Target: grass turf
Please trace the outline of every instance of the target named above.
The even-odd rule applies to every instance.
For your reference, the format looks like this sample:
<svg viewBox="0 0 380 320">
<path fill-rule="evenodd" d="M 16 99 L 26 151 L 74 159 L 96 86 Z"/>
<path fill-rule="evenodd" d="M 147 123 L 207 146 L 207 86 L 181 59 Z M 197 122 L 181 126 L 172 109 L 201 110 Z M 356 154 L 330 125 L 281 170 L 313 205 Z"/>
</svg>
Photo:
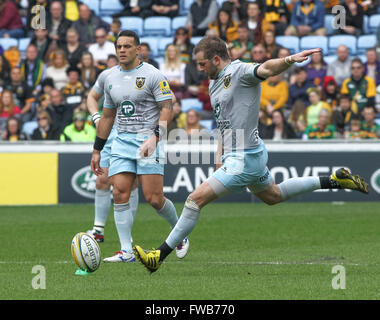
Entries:
<svg viewBox="0 0 380 320">
<path fill-rule="evenodd" d="M 71 256 L 70 248 L 71 240 L 76 233 L 90 229 L 93 221 L 93 205 L 34 206 L 30 207 L 0 207 L 0 227 L 2 238 L 2 246 L 0 258 L 0 299 L 210 299 L 379 299 L 380 270 L 380 234 L 378 228 L 380 224 L 379 203 L 346 203 L 342 205 L 334 205 L 330 203 L 287 203 L 271 207 L 261 204 L 230 203 L 226 204 L 211 204 L 204 209 L 196 227 L 190 236 L 190 250 L 186 259 L 178 260 L 173 252 L 158 271 L 150 276 L 140 263 L 128 264 L 101 264 L 97 271 L 87 276 L 74 276 L 76 266 Z M 169 233 L 168 225 L 147 204 L 140 204 L 133 232 L 134 242 L 147 249 L 160 245 Z M 120 248 L 111 211 L 105 231 L 105 242 L 100 245 L 103 258 L 111 255 Z M 332 266 L 342 264 L 346 272 L 346 290 L 336 290 L 332 289 Z M 46 271 L 46 290 L 36 290 L 32 288 L 33 273 L 32 268 L 36 265 L 43 265 Z M 177 209 L 179 213 L 183 204 L 178 204 Z"/>
</svg>

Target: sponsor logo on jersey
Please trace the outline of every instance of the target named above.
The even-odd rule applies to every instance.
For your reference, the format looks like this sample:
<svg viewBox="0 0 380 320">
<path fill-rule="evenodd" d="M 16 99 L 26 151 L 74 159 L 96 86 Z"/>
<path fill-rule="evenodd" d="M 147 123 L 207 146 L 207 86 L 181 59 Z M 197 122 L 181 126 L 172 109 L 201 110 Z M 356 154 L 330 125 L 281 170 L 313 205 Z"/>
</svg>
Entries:
<svg viewBox="0 0 380 320">
<path fill-rule="evenodd" d="M 214 108 L 214 114 L 217 120 L 219 118 L 221 110 L 220 103 L 216 103 L 215 107 Z"/>
<path fill-rule="evenodd" d="M 170 95 L 171 95 L 171 91 L 168 83 L 166 80 L 159 82 L 160 90 L 163 96 Z"/>
<path fill-rule="evenodd" d="M 135 88 L 139 90 L 142 90 L 145 86 L 145 82 L 146 78 L 144 77 L 136 77 L 136 84 Z"/>
<path fill-rule="evenodd" d="M 133 116 L 136 110 L 135 106 L 131 101 L 127 100 L 121 103 L 121 112 L 124 116 L 129 117 Z"/>
<path fill-rule="evenodd" d="M 231 85 L 231 74 L 229 74 L 225 76 L 224 79 L 224 89 L 226 89 L 230 87 Z"/>
</svg>

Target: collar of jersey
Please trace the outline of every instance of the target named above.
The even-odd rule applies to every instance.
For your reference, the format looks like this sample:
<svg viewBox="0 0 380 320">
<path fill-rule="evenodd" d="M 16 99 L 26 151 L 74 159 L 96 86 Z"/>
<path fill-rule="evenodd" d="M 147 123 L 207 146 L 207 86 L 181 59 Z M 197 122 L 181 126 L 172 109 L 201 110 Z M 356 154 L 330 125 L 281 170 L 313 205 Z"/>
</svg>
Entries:
<svg viewBox="0 0 380 320">
<path fill-rule="evenodd" d="M 219 74 L 217 78 L 217 81 L 219 79 L 224 75 L 225 71 L 227 68 L 232 62 L 232 60 L 230 63 L 225 66 Z"/>
<path fill-rule="evenodd" d="M 143 66 L 144 62 L 140 62 L 140 64 L 136 67 L 130 70 L 126 70 L 122 69 L 122 68 L 119 64 L 119 70 L 122 72 L 129 73 L 134 71 L 138 69 Z"/>
</svg>

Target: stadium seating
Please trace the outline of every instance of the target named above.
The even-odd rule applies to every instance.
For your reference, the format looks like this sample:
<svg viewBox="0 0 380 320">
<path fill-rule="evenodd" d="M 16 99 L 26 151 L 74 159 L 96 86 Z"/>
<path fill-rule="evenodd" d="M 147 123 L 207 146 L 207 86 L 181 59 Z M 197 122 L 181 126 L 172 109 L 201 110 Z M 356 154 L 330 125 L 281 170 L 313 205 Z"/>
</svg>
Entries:
<svg viewBox="0 0 380 320">
<path fill-rule="evenodd" d="M 112 16 L 104 16 L 100 18 L 102 19 L 102 20 L 109 24 L 111 24 L 113 20 Z"/>
<path fill-rule="evenodd" d="M 100 3 L 99 14 L 100 16 L 111 15 L 120 12 L 123 8 L 119 0 L 105 0 L 107 1 L 101 1 Z"/>
<path fill-rule="evenodd" d="M 145 42 L 149 44 L 150 48 L 150 50 L 152 57 L 156 57 L 159 56 L 158 53 L 158 43 L 159 39 L 156 37 L 141 37 L 140 39 L 140 43 Z"/>
<path fill-rule="evenodd" d="M 329 54 L 333 54 L 337 51 L 336 50 L 339 45 L 344 45 L 348 47 L 351 56 L 356 54 L 356 50 L 357 40 L 355 36 L 351 35 L 335 35 L 329 37 Z"/>
<path fill-rule="evenodd" d="M 204 127 L 210 131 L 210 133 L 213 129 L 214 124 L 214 120 L 200 120 L 200 125 Z"/>
<path fill-rule="evenodd" d="M 333 22 L 334 20 L 334 15 L 330 14 L 326 14 L 325 17 L 324 22 L 324 26 L 326 30 L 327 34 L 328 35 L 329 35 L 333 34 L 334 30 Z"/>
<path fill-rule="evenodd" d="M 179 16 L 172 19 L 171 30 L 172 28 L 172 34 L 174 34 L 176 30 L 180 27 L 182 27 L 186 26 L 187 17 L 185 16 Z"/>
<path fill-rule="evenodd" d="M 192 37 L 190 40 L 192 44 L 197 45 L 198 43 L 203 37 L 199 36 L 200 37 Z"/>
<path fill-rule="evenodd" d="M 160 17 L 156 16 L 158 17 L 148 17 L 144 19 L 144 36 L 170 36 L 171 34 L 171 19 L 168 17 Z"/>
<path fill-rule="evenodd" d="M 100 2 L 104 2 L 105 1 L 95 0 L 84 0 L 80 1 L 87 5 L 92 10 L 93 10 L 96 15 L 99 15 L 100 11 Z"/>
<path fill-rule="evenodd" d="M 33 132 L 38 126 L 37 121 L 28 121 L 30 122 L 26 122 L 23 124 L 22 131 L 24 132 L 30 136 L 31 136 Z"/>
<path fill-rule="evenodd" d="M 329 56 L 325 56 L 323 57 L 324 63 L 325 61 L 328 65 L 329 64 L 336 60 L 337 59 L 337 55 L 327 55 Z"/>
<path fill-rule="evenodd" d="M 305 50 L 315 48 L 321 48 L 323 53 L 324 54 L 328 53 L 328 38 L 324 36 L 305 36 L 300 39 L 300 50 Z"/>
<path fill-rule="evenodd" d="M 370 33 L 376 33 L 380 25 L 380 14 L 377 14 L 370 16 L 368 20 L 368 28 Z"/>
<path fill-rule="evenodd" d="M 165 51 L 167 46 L 172 43 L 173 43 L 173 37 L 161 37 L 158 44 L 158 55 L 160 56 L 164 56 Z"/>
<path fill-rule="evenodd" d="M 289 49 L 292 54 L 299 51 L 299 38 L 295 36 L 277 36 L 275 39 L 277 44 L 288 49 Z"/>
<path fill-rule="evenodd" d="M 9 38 L 0 38 L 0 44 L 4 51 L 9 49 L 11 46 L 15 46 L 18 47 L 18 41 L 17 39 Z"/>
<path fill-rule="evenodd" d="M 21 54 L 23 54 L 26 50 L 26 49 L 29 44 L 31 40 L 30 38 L 22 38 L 18 40 L 18 48 Z"/>
<path fill-rule="evenodd" d="M 185 98 L 187 99 L 182 99 L 181 102 L 182 111 L 186 113 L 188 110 L 193 109 L 194 109 L 198 111 L 202 110 L 203 106 L 203 103 L 199 100 L 196 98 Z"/>
<path fill-rule="evenodd" d="M 357 42 L 357 53 L 360 54 L 365 54 L 366 50 L 366 49 L 375 47 L 377 42 L 377 39 L 375 35 L 371 34 L 372 35 L 363 35 L 358 37 Z"/>
<path fill-rule="evenodd" d="M 143 27 L 144 23 L 144 19 L 143 19 L 140 17 L 135 17 L 132 16 L 128 17 L 123 17 L 119 18 L 119 19 L 121 23 L 121 28 L 122 30 L 126 29 L 135 31 L 139 36 L 140 37 L 144 35 Z"/>
<path fill-rule="evenodd" d="M 369 34 L 370 33 L 369 26 L 369 21 L 368 21 L 369 19 L 367 15 L 364 15 L 363 20 L 363 31 L 365 34 Z"/>
</svg>

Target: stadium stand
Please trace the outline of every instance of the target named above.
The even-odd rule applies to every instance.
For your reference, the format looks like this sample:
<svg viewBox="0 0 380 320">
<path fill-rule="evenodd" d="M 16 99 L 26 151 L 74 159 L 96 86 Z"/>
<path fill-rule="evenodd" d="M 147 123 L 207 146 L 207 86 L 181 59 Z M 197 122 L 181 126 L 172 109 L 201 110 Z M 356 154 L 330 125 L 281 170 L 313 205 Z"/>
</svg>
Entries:
<svg viewBox="0 0 380 320">
<path fill-rule="evenodd" d="M 194 109 L 198 111 L 201 111 L 203 106 L 203 103 L 196 98 L 187 98 L 181 100 L 182 111 L 185 112 L 186 112 L 191 109 Z"/>
<path fill-rule="evenodd" d="M 143 27 L 144 31 L 144 36 L 169 36 L 172 34 L 171 25 L 171 19 L 168 17 L 160 17 L 156 16 L 158 17 L 148 17 L 144 19 L 144 23 Z"/>
<path fill-rule="evenodd" d="M 349 50 L 349 54 L 352 55 L 356 55 L 357 47 L 357 40 L 355 36 L 351 35 L 334 35 L 329 37 L 328 42 L 328 52 L 329 54 L 333 54 L 335 53 L 338 46 L 343 44 L 347 46 Z"/>
<path fill-rule="evenodd" d="M 1 47 L 5 50 L 7 50 L 12 46 L 18 46 L 18 41 L 17 39 L 9 38 L 0 38 L 0 43 Z"/>
<path fill-rule="evenodd" d="M 140 37 L 144 36 L 144 19 L 143 19 L 139 17 L 121 17 L 119 19 L 121 23 L 121 28 L 124 29 L 129 29 L 135 31 Z"/>
</svg>

